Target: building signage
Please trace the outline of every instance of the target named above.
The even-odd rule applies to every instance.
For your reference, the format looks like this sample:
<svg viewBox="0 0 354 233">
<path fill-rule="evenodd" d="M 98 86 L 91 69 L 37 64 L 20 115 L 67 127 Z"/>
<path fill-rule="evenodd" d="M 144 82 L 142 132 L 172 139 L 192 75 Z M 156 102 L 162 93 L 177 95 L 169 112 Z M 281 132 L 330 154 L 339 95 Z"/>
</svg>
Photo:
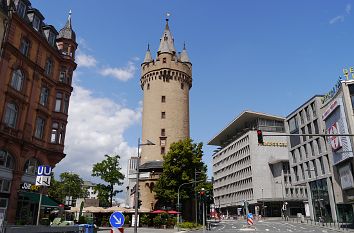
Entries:
<svg viewBox="0 0 354 233">
<path fill-rule="evenodd" d="M 51 173 L 52 169 L 50 166 L 38 166 L 36 180 L 36 185 L 41 186 L 50 186 L 51 177 Z"/>
<path fill-rule="evenodd" d="M 350 164 L 348 164 L 338 169 L 341 183 L 341 186 L 343 190 L 347 189 L 354 188 L 354 184 L 353 177 Z"/>
<path fill-rule="evenodd" d="M 354 79 L 354 67 L 350 67 L 349 69 L 345 68 L 343 70 L 343 75 L 345 76 L 346 80 L 353 79 Z"/>
<path fill-rule="evenodd" d="M 336 151 L 342 147 L 341 138 L 340 136 L 330 136 L 329 138 L 331 146 L 333 151 Z M 335 122 L 328 130 L 328 134 L 340 134 L 339 129 L 338 122 Z"/>
<path fill-rule="evenodd" d="M 265 142 L 261 145 L 264 146 L 272 146 L 283 147 L 287 147 L 287 143 L 281 142 Z"/>
<path fill-rule="evenodd" d="M 20 187 L 22 189 L 20 190 L 33 191 L 37 191 L 39 190 L 39 186 L 33 185 L 35 184 L 27 183 L 22 183 Z"/>
<path fill-rule="evenodd" d="M 337 94 L 341 87 L 341 82 L 342 80 L 340 76 L 339 79 L 333 88 L 326 94 L 322 97 L 321 101 L 323 105 L 327 103 L 330 100 Z"/>
<path fill-rule="evenodd" d="M 343 101 L 342 98 L 335 98 L 332 102 L 328 103 L 328 107 L 322 117 L 324 119 L 328 135 L 329 134 L 348 134 L 349 132 L 345 114 L 344 111 Z M 331 146 L 333 158 L 333 164 L 336 165 L 340 163 L 349 158 L 353 157 L 352 144 L 348 136 L 329 136 L 328 139 Z"/>
<path fill-rule="evenodd" d="M 322 120 L 325 120 L 339 105 L 337 100 L 334 100 L 330 105 L 324 112 L 322 115 Z"/>
</svg>

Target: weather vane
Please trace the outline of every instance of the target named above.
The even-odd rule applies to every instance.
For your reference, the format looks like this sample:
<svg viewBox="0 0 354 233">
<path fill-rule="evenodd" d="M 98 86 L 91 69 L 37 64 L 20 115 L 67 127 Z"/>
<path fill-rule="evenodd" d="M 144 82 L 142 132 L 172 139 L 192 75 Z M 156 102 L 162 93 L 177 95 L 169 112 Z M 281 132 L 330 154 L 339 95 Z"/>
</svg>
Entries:
<svg viewBox="0 0 354 233">
<path fill-rule="evenodd" d="M 171 14 L 168 12 L 166 14 L 166 21 L 168 21 Z"/>
</svg>

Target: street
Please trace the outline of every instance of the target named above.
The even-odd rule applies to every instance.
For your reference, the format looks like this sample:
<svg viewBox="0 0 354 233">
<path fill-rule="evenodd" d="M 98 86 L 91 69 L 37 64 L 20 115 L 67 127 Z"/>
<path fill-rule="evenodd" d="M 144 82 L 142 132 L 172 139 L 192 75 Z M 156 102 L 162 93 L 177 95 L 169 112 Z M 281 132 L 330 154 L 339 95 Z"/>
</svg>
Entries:
<svg viewBox="0 0 354 233">
<path fill-rule="evenodd" d="M 300 223 L 289 222 L 285 222 L 278 219 L 266 219 L 268 220 L 255 221 L 254 227 L 248 228 L 245 221 L 235 220 L 230 220 L 224 221 L 212 226 L 211 230 L 205 232 L 223 232 L 228 233 L 241 232 L 245 232 L 254 231 L 263 233 L 280 232 L 304 233 L 308 232 L 315 233 L 338 232 L 338 229 L 333 230 L 328 228 L 320 227 L 317 225 L 312 225 Z M 175 232 L 177 233 L 177 229 L 167 229 L 145 228 L 139 228 L 137 233 L 171 233 Z M 124 231 L 126 233 L 132 233 L 134 228 L 125 228 Z M 104 233 L 110 233 L 108 229 L 107 230 L 98 231 Z M 199 233 L 203 232 L 202 230 L 192 231 L 193 232 Z M 350 231 L 345 232 L 352 232 L 352 230 L 348 230 Z M 184 232 L 183 230 L 179 233 Z"/>
</svg>

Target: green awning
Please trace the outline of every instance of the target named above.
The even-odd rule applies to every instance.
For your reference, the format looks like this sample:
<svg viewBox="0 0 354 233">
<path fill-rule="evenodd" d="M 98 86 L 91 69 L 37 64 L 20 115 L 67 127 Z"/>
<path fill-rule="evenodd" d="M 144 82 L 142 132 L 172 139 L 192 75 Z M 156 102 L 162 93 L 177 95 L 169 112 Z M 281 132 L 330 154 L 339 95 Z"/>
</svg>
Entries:
<svg viewBox="0 0 354 233">
<path fill-rule="evenodd" d="M 29 192 L 21 192 L 19 195 L 19 199 L 24 198 L 28 199 L 30 202 L 39 204 L 40 195 L 39 193 Z M 42 197 L 41 206 L 48 207 L 58 207 L 58 203 L 54 201 L 54 200 L 47 196 L 43 194 Z"/>
</svg>

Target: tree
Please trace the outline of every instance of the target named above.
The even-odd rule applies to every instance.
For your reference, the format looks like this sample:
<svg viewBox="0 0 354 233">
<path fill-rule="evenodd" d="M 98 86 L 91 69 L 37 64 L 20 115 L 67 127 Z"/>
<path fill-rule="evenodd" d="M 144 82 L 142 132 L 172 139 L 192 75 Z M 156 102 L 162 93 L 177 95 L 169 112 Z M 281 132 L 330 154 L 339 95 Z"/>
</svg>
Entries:
<svg viewBox="0 0 354 233">
<path fill-rule="evenodd" d="M 60 174 L 59 179 L 60 177 L 59 181 L 55 180 L 53 175 L 51 181 L 51 186 L 49 186 L 48 191 L 48 195 L 54 199 L 64 202 L 66 197 L 67 196 L 72 197 L 72 201 L 78 198 L 82 198 L 87 196 L 88 194 L 87 188 L 83 187 L 84 182 L 82 178 L 78 175 L 74 173 L 65 172 Z"/>
<path fill-rule="evenodd" d="M 124 180 L 124 175 L 120 172 L 121 168 L 120 169 L 119 162 L 120 156 L 118 155 L 113 156 L 105 155 L 105 159 L 102 161 L 93 165 L 92 174 L 92 176 L 100 177 L 102 180 L 108 183 L 108 185 L 102 184 L 98 185 L 96 189 L 97 190 L 99 194 L 97 194 L 101 197 L 100 202 L 104 203 L 107 198 L 106 192 L 110 193 L 109 194 L 109 200 L 110 206 L 112 206 L 113 196 L 114 196 L 118 193 L 124 191 L 122 190 L 114 190 L 114 185 L 118 185 L 119 186 L 123 184 L 122 180 Z M 101 190 L 101 195 L 100 193 Z"/>
<path fill-rule="evenodd" d="M 178 189 L 181 184 L 191 182 L 194 180 L 196 171 L 198 175 L 197 181 L 202 181 L 197 183 L 197 191 L 206 183 L 206 166 L 202 161 L 203 152 L 202 149 L 203 144 L 201 143 L 196 144 L 190 139 L 186 139 L 175 143 L 172 143 L 168 152 L 163 158 L 164 159 L 163 166 L 163 171 L 156 184 L 154 190 L 160 205 L 168 206 L 172 207 L 176 206 L 177 202 Z M 194 186 L 191 184 L 183 186 L 180 190 L 180 203 L 194 195 Z"/>
</svg>

